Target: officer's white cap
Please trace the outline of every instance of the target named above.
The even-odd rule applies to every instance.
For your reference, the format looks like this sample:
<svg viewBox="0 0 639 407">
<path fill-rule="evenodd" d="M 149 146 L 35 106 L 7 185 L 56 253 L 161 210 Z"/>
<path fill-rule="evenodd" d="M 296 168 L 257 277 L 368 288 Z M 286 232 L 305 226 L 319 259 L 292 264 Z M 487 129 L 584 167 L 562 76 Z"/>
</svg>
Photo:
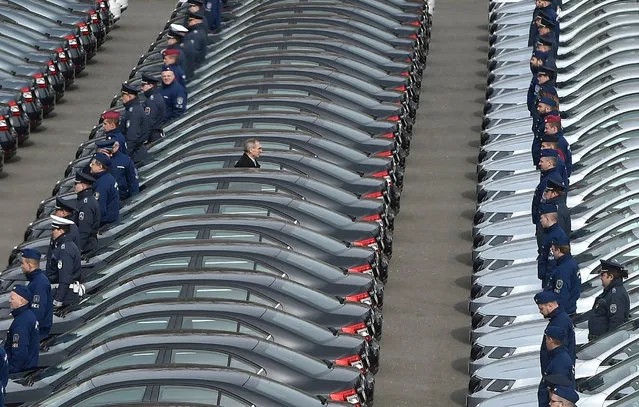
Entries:
<svg viewBox="0 0 639 407">
<path fill-rule="evenodd" d="M 54 215 L 51 215 L 52 222 L 52 226 L 53 228 L 57 228 L 72 225 L 75 223 L 71 220 Z"/>
<path fill-rule="evenodd" d="M 180 24 L 176 24 L 174 23 L 170 25 L 170 29 L 176 32 L 181 33 L 186 33 L 190 31 L 187 28 Z"/>
</svg>

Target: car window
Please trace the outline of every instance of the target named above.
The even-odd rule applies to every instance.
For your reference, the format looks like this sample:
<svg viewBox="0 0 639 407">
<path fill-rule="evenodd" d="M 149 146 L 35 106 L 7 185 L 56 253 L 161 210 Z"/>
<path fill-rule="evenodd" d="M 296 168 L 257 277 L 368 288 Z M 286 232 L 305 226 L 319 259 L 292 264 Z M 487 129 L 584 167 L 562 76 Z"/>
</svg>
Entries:
<svg viewBox="0 0 639 407">
<path fill-rule="evenodd" d="M 191 258 L 189 255 L 184 257 L 174 257 L 164 258 L 149 262 L 143 262 L 132 268 L 126 271 L 124 275 L 127 277 L 133 277 L 145 273 L 167 268 L 185 268 L 189 265 Z"/>
<path fill-rule="evenodd" d="M 95 374 L 109 369 L 129 367 L 137 365 L 151 365 L 155 364 L 158 358 L 159 350 L 148 350 L 144 351 L 136 351 L 123 353 L 112 357 L 85 365 L 86 369 L 79 372 L 74 378 L 74 380 L 81 380 Z"/>
<path fill-rule="evenodd" d="M 242 122 L 233 122 L 235 123 L 221 124 L 213 126 L 207 130 L 218 132 L 231 130 L 235 130 L 242 129 L 244 125 Z"/>
<path fill-rule="evenodd" d="M 603 363 L 605 365 L 612 366 L 638 354 L 639 354 L 639 341 L 635 341 L 628 344 L 605 360 Z"/>
<path fill-rule="evenodd" d="M 281 245 L 281 243 L 262 234 L 248 231 L 219 230 L 211 230 L 209 238 L 213 240 L 230 240 L 237 241 L 258 242 Z"/>
<path fill-rule="evenodd" d="M 208 388 L 200 387 L 180 386 L 160 385 L 159 392 L 158 401 L 163 402 L 178 402 L 210 404 L 212 401 L 216 402 L 219 396 L 219 392 L 217 390 Z"/>
<path fill-rule="evenodd" d="M 146 390 L 146 386 L 138 386 L 132 387 L 120 388 L 104 391 L 86 398 L 86 399 L 74 402 L 74 407 L 97 407 L 121 404 L 124 403 L 140 403 L 143 401 Z"/>
<path fill-rule="evenodd" d="M 158 217 L 163 218 L 168 218 L 181 216 L 198 215 L 207 213 L 209 206 L 207 205 L 193 205 L 195 206 L 190 206 L 171 209 L 163 212 L 158 215 L 154 216 L 153 221 L 157 221 Z M 132 219 L 136 219 L 140 216 L 145 216 L 144 210 L 136 213 L 131 216 Z"/>
<path fill-rule="evenodd" d="M 257 89 L 243 89 L 239 90 L 234 90 L 229 92 L 225 92 L 223 96 L 239 96 L 254 95 L 258 94 L 259 90 Z"/>
<path fill-rule="evenodd" d="M 208 170 L 212 170 L 221 169 L 225 167 L 225 160 L 218 160 L 214 161 L 212 160 L 207 162 L 192 163 L 187 163 L 180 168 L 175 174 L 183 174 L 188 172 L 192 172 Z"/>
<path fill-rule="evenodd" d="M 265 208 L 257 206 L 239 205 L 229 205 L 223 204 L 218 206 L 218 213 L 223 214 L 245 215 L 258 216 L 265 216 L 272 217 L 277 219 L 281 219 L 293 221 L 293 218 Z"/>
<path fill-rule="evenodd" d="M 639 390 L 639 379 L 634 379 L 624 384 L 609 396 L 605 400 L 620 400 L 623 398 L 633 394 Z"/>
<path fill-rule="evenodd" d="M 228 181 L 228 189 L 231 190 L 255 191 L 264 192 L 277 192 L 278 188 L 270 184 L 253 182 L 237 181 Z"/>
<path fill-rule="evenodd" d="M 306 61 L 299 59 L 281 59 L 280 62 L 283 65 L 288 65 L 309 66 L 320 66 L 320 64 L 316 62 L 310 61 Z"/>
<path fill-rule="evenodd" d="M 205 192 L 214 191 L 218 189 L 218 183 L 214 182 L 207 182 L 205 183 L 190 185 L 179 186 L 172 189 L 171 192 L 174 195 L 178 194 L 182 194 L 194 192 Z"/>
<path fill-rule="evenodd" d="M 162 234 L 139 242 L 139 244 L 135 244 L 135 240 L 140 240 L 140 238 L 135 236 L 135 235 L 128 239 L 124 239 L 121 243 L 121 246 L 132 245 L 128 250 L 139 250 L 156 245 L 166 243 L 171 243 L 196 239 L 200 231 L 194 230 L 192 231 L 184 231 Z"/>
<path fill-rule="evenodd" d="M 255 262 L 248 259 L 238 258 L 219 256 L 203 256 L 203 267 L 224 268 L 231 268 L 247 270 L 253 270 L 255 266 Z"/>
<path fill-rule="evenodd" d="M 293 125 L 278 123 L 269 123 L 259 122 L 257 123 L 253 123 L 252 128 L 256 129 L 275 130 L 296 130 L 297 126 Z"/>
<path fill-rule="evenodd" d="M 293 89 L 274 89 L 272 88 L 267 90 L 267 94 L 284 95 L 295 95 L 306 96 L 310 96 L 310 94 L 308 91 Z M 262 145 L 264 145 L 263 142 Z"/>
<path fill-rule="evenodd" d="M 577 358 L 581 360 L 590 360 L 599 357 L 605 352 L 611 349 L 615 345 L 620 343 L 630 338 L 634 333 L 627 330 L 620 330 L 604 336 L 598 340 L 587 343 L 577 354 Z"/>
<path fill-rule="evenodd" d="M 253 302 L 253 303 L 257 303 L 271 307 L 276 307 L 277 302 L 260 295 L 250 292 L 247 290 L 234 287 L 227 287 L 207 285 L 196 285 L 194 294 L 195 298 L 220 299 L 228 299 Z"/>
<path fill-rule="evenodd" d="M 243 106 L 234 106 L 217 109 L 214 109 L 215 113 L 221 114 L 222 113 L 232 113 L 248 111 L 249 110 L 249 106 L 245 105 Z"/>
<path fill-rule="evenodd" d="M 275 142 L 267 141 L 260 141 L 260 143 L 264 150 L 272 150 L 289 151 L 292 149 L 290 144 L 284 143 Z"/>
<path fill-rule="evenodd" d="M 254 407 L 256 406 L 252 403 L 244 402 L 236 398 L 222 394 L 220 398 L 220 406 L 229 407 Z"/>
<path fill-rule="evenodd" d="M 204 350 L 196 350 L 174 349 L 171 353 L 171 362 L 178 364 L 199 364 L 223 367 L 228 367 L 235 368 L 254 373 L 257 373 L 261 368 L 236 356 L 224 353 Z"/>
<path fill-rule="evenodd" d="M 92 342 L 95 343 L 101 342 L 119 335 L 131 333 L 135 333 L 156 330 L 165 330 L 169 328 L 170 316 L 164 317 L 149 317 L 126 322 L 117 325 L 95 337 Z"/>
<path fill-rule="evenodd" d="M 259 105 L 257 110 L 260 111 L 286 111 L 298 113 L 301 112 L 301 109 L 294 107 L 290 106 L 276 105 Z"/>
<path fill-rule="evenodd" d="M 239 323 L 236 321 L 220 318 L 194 317 L 187 316 L 182 319 L 182 329 L 187 330 L 218 331 L 240 333 L 252 335 L 264 338 L 268 338 L 270 335 L 260 330 L 243 323 Z"/>
<path fill-rule="evenodd" d="M 182 290 L 182 286 L 172 286 L 170 287 L 164 287 L 145 290 L 127 296 L 110 305 L 106 310 L 114 310 L 123 306 L 137 302 L 143 301 L 165 299 L 178 299 Z"/>
<path fill-rule="evenodd" d="M 602 391 L 609 389 L 613 386 L 623 382 L 627 378 L 635 375 L 639 368 L 634 358 L 618 364 L 614 367 L 604 371 L 604 372 L 591 377 L 577 385 L 577 391 L 586 394 L 596 394 Z"/>
<path fill-rule="evenodd" d="M 217 142 L 209 144 L 210 143 L 204 143 L 196 148 L 192 149 L 193 150 L 189 150 L 194 153 L 202 151 L 217 150 L 227 150 L 236 148 L 236 142 L 231 141 L 227 142 Z"/>
</svg>

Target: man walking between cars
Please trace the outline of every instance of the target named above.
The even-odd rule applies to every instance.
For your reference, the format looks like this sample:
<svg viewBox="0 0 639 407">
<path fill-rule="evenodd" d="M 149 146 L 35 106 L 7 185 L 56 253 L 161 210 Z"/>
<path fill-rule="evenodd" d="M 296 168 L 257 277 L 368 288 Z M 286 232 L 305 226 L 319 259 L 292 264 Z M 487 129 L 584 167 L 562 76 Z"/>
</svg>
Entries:
<svg viewBox="0 0 639 407">
<path fill-rule="evenodd" d="M 22 259 L 21 268 L 26 277 L 29 282 L 27 286 L 32 294 L 31 309 L 37 319 L 39 326 L 40 339 L 44 339 L 48 336 L 52 326 L 53 316 L 53 299 L 51 295 L 51 285 L 49 280 L 40 268 L 41 253 L 34 249 L 26 248 L 22 250 Z"/>
<path fill-rule="evenodd" d="M 149 126 L 149 142 L 154 142 L 162 138 L 164 135 L 162 126 L 165 120 L 166 110 L 165 103 L 159 88 L 160 79 L 152 75 L 143 72 L 142 77 L 142 84 L 141 88 L 146 98 L 144 112 L 148 116 Z"/>
<path fill-rule="evenodd" d="M 236 163 L 234 167 L 237 168 L 260 168 L 260 165 L 257 161 L 262 152 L 262 147 L 259 141 L 255 138 L 251 138 L 246 140 L 244 144 L 244 152 L 242 156 Z"/>
<path fill-rule="evenodd" d="M 9 328 L 4 346 L 5 351 L 8 357 L 9 369 L 9 374 L 25 371 L 37 367 L 39 361 L 40 337 L 37 318 L 31 309 L 30 304 L 33 295 L 25 285 L 20 284 L 14 286 L 10 294 L 9 301 L 12 316 L 14 318 Z"/>
<path fill-rule="evenodd" d="M 77 195 L 77 209 L 74 221 L 78 227 L 79 235 L 79 242 L 78 247 L 82 254 L 87 253 L 97 248 L 97 236 L 100 225 L 100 209 L 99 204 L 94 195 L 92 186 L 96 179 L 90 175 L 81 171 L 76 173 L 74 188 Z"/>
<path fill-rule="evenodd" d="M 548 385 L 546 379 L 549 375 L 559 375 L 568 379 L 573 386 L 575 385 L 574 368 L 573 361 L 569 354 L 567 349 L 564 345 L 565 332 L 562 328 L 555 326 L 548 326 L 545 331 L 544 335 L 544 339 L 549 357 L 547 365 L 542 370 L 542 377 L 538 389 L 538 403 L 539 407 L 544 407 L 549 405 L 550 401 L 550 396 L 548 390 Z"/>
<path fill-rule="evenodd" d="M 600 277 L 604 290 L 595 300 L 592 309 L 592 313 L 588 320 L 588 328 L 589 330 L 588 339 L 593 340 L 609 332 L 614 330 L 629 319 L 630 300 L 627 292 L 622 280 L 628 277 L 628 272 L 619 263 L 608 260 L 600 260 L 601 266 Z"/>
<path fill-rule="evenodd" d="M 138 98 L 138 89 L 128 84 L 124 83 L 121 88 L 122 100 L 125 109 L 120 124 L 120 129 L 126 138 L 127 150 L 129 155 L 138 168 L 148 162 L 150 158 L 144 146 L 144 144 L 148 138 L 149 134 L 148 120 L 140 101 Z"/>
<path fill-rule="evenodd" d="M 68 237 L 69 221 L 52 215 L 52 233 L 55 243 L 54 250 L 48 262 L 46 274 L 51 284 L 57 284 L 57 287 L 52 289 L 52 293 L 54 310 L 64 305 L 75 303 L 79 296 L 83 295 L 84 287 L 80 284 L 81 266 L 81 255 L 78 248 Z"/>
<path fill-rule="evenodd" d="M 94 156 L 90 163 L 90 168 L 91 174 L 96 180 L 93 186 L 94 195 L 99 204 L 101 225 L 102 226 L 106 224 L 115 222 L 119 220 L 120 200 L 118 185 L 113 176 L 109 171 L 112 165 L 110 158 L 106 154 L 98 152 Z"/>
</svg>

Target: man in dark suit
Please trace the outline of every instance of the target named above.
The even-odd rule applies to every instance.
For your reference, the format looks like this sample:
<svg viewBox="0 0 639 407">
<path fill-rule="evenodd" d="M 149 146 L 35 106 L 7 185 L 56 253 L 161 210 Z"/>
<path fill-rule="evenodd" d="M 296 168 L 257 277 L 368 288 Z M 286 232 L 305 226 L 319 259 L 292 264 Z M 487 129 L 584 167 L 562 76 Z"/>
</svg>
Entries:
<svg viewBox="0 0 639 407">
<path fill-rule="evenodd" d="M 259 141 L 255 138 L 247 139 L 244 145 L 244 152 L 243 156 L 239 159 L 235 165 L 235 168 L 260 168 L 260 165 L 257 161 L 262 151 L 262 148 Z"/>
</svg>

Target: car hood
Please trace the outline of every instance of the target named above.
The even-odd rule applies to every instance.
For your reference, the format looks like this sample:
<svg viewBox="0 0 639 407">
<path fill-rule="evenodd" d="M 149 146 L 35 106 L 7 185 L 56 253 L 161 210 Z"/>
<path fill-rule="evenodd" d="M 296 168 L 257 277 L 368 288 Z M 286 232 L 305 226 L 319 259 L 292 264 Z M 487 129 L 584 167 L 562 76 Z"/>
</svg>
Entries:
<svg viewBox="0 0 639 407">
<path fill-rule="evenodd" d="M 508 75 L 503 77 L 497 77 L 488 87 L 495 90 L 514 89 L 523 89 L 527 88 L 530 84 L 530 78 L 523 74 L 519 76 L 512 76 Z M 504 70 L 512 64 L 507 64 L 500 67 Z M 526 63 L 528 63 L 529 58 L 526 58 Z M 530 54 L 530 51 L 527 52 Z"/>
<path fill-rule="evenodd" d="M 539 310 L 530 293 L 525 293 L 497 299 L 494 301 L 480 307 L 476 312 L 482 315 L 489 316 L 499 315 L 497 316 L 520 316 L 537 314 L 541 320 L 542 316 L 539 314 Z"/>
<path fill-rule="evenodd" d="M 535 225 L 532 224 L 530 216 L 516 216 L 492 223 L 488 223 L 486 226 L 478 227 L 478 233 L 484 236 L 531 236 L 535 234 L 536 230 Z"/>
<path fill-rule="evenodd" d="M 505 106 L 490 112 L 484 116 L 485 118 L 493 120 L 512 120 L 530 118 L 530 113 L 527 108 L 527 105 L 524 103 L 525 99 L 524 93 L 519 99 L 521 103 L 517 104 L 513 106 Z M 494 101 L 493 104 L 497 104 Z"/>
<path fill-rule="evenodd" d="M 516 154 L 510 154 L 498 159 L 490 160 L 486 161 L 479 166 L 483 171 L 509 171 L 513 172 L 530 171 L 536 171 L 535 167 L 533 166 L 530 154 L 522 153 L 518 153 Z"/>
<path fill-rule="evenodd" d="M 516 194 L 503 198 L 482 202 L 478 207 L 478 211 L 486 213 L 530 213 L 531 203 L 534 192 L 532 191 Z"/>
<path fill-rule="evenodd" d="M 527 93 L 526 89 L 516 89 L 514 90 L 508 90 L 502 93 L 492 97 L 485 101 L 493 105 L 508 104 L 524 104 Z M 520 74 L 525 74 L 525 71 Z M 501 118 L 500 116 L 495 118 Z"/>
<path fill-rule="evenodd" d="M 535 237 L 511 241 L 495 246 L 491 246 L 479 252 L 479 257 L 483 259 L 495 259 L 515 261 L 519 263 L 536 259 L 537 257 L 537 245 L 536 238 Z"/>
<path fill-rule="evenodd" d="M 532 268 L 530 263 L 524 263 L 504 267 L 498 270 L 483 275 L 476 280 L 476 284 L 480 284 L 485 287 L 490 286 L 516 287 L 522 285 L 527 285 L 526 283 L 530 281 L 539 287 L 539 280 L 536 275 L 535 270 Z"/>
<path fill-rule="evenodd" d="M 498 379 L 502 378 L 508 380 L 528 379 L 532 377 L 541 376 L 539 366 L 539 352 L 532 352 L 498 360 L 492 363 L 482 367 L 475 371 L 473 375 L 483 379 Z"/>
<path fill-rule="evenodd" d="M 500 179 L 484 181 L 477 186 L 486 191 L 510 191 L 514 192 L 528 190 L 534 190 L 540 182 L 540 176 L 539 172 L 533 169 L 533 170 L 521 174 L 511 175 Z"/>
<path fill-rule="evenodd" d="M 506 347 L 519 348 L 533 346 L 540 346 L 544 332 L 548 324 L 548 320 L 543 320 L 533 321 L 507 326 L 481 336 L 474 343 L 486 347 Z M 575 328 L 576 345 L 582 344 L 588 342 L 587 338 L 588 334 L 587 329 Z"/>
<path fill-rule="evenodd" d="M 503 122 L 487 127 L 484 131 L 489 134 L 494 135 L 500 134 L 509 135 L 515 135 L 525 133 L 530 137 L 530 128 L 533 120 L 529 117 L 520 119 Z"/>
<path fill-rule="evenodd" d="M 538 387 L 536 386 L 531 386 L 520 389 L 509 391 L 486 400 L 480 403 L 478 407 L 538 407 L 537 391 Z"/>
<path fill-rule="evenodd" d="M 500 151 L 524 151 L 529 154 L 531 142 L 531 134 L 521 134 L 493 141 L 483 146 L 482 150 L 489 152 Z"/>
</svg>

